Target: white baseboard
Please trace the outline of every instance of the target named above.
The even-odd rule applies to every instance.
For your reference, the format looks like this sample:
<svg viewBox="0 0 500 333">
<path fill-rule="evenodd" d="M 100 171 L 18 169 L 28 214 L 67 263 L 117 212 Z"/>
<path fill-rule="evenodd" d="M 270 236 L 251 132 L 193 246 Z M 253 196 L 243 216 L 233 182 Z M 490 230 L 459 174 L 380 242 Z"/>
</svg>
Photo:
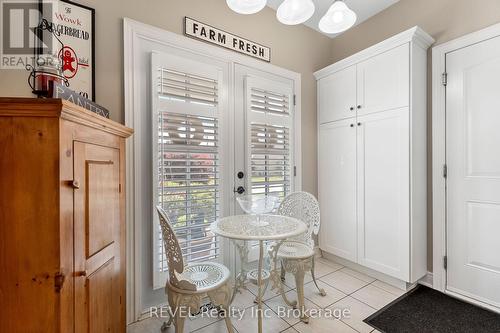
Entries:
<svg viewBox="0 0 500 333">
<path fill-rule="evenodd" d="M 321 258 L 322 256 L 322 252 L 318 246 L 315 246 L 314 249 L 314 257 L 317 258 Z"/>
<path fill-rule="evenodd" d="M 144 320 L 152 318 L 151 317 L 151 307 L 150 307 L 142 310 L 140 315 L 136 322 Z M 168 307 L 168 303 L 162 303 L 160 304 L 153 307 L 155 308 L 161 308 Z"/>
<path fill-rule="evenodd" d="M 427 272 L 427 273 L 423 278 L 418 281 L 418 283 L 428 287 L 431 288 L 433 288 L 433 273 L 431 272 Z"/>
<path fill-rule="evenodd" d="M 393 286 L 404 291 L 408 291 L 416 286 L 416 284 L 412 284 L 385 274 L 366 267 L 353 262 L 346 259 L 341 258 L 335 255 L 328 253 L 322 250 L 322 257 L 362 273 L 377 279 Z"/>
</svg>

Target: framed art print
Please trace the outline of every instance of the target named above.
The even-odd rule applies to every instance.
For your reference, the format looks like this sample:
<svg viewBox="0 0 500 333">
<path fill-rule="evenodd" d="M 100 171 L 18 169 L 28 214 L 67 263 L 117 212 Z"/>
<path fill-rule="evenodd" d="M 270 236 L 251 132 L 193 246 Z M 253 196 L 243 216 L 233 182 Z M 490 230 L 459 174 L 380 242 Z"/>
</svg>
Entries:
<svg viewBox="0 0 500 333">
<path fill-rule="evenodd" d="M 59 51 L 58 56 L 61 62 L 62 69 L 62 73 L 68 80 L 70 89 L 95 102 L 95 9 L 66 0 L 60 0 L 58 4 L 57 8 L 53 14 L 53 20 L 59 33 L 59 37 L 63 43 L 63 47 Z"/>
</svg>

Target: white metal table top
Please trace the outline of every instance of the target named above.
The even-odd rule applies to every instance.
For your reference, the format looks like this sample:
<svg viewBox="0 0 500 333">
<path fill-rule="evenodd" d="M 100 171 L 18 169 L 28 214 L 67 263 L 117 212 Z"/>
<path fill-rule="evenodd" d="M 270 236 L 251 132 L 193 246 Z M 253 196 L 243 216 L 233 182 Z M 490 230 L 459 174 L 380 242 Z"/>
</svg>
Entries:
<svg viewBox="0 0 500 333">
<path fill-rule="evenodd" d="M 307 227 L 305 223 L 297 219 L 290 217 L 278 215 L 266 215 L 237 215 L 225 217 L 218 220 L 211 224 L 210 229 L 216 234 L 226 238 L 241 240 L 276 240 L 285 239 L 297 236 L 307 231 Z"/>
</svg>

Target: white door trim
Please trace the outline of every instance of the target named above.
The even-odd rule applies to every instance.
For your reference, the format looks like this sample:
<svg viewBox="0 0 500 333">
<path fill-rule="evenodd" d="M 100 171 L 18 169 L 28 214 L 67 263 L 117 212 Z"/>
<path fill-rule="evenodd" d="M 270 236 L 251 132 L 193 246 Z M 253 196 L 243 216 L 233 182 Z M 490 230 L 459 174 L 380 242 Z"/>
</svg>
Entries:
<svg viewBox="0 0 500 333">
<path fill-rule="evenodd" d="M 135 72 L 134 65 L 136 55 L 137 41 L 142 39 L 156 42 L 160 44 L 212 57 L 230 64 L 231 70 L 229 81 L 232 86 L 233 83 L 234 64 L 237 63 L 294 80 L 294 92 L 296 100 L 294 125 L 295 129 L 295 164 L 297 168 L 297 175 L 295 179 L 295 189 L 302 189 L 301 124 L 301 74 L 230 51 L 143 23 L 124 17 L 124 94 L 125 124 L 129 127 L 133 128 L 140 123 L 139 113 L 134 111 L 140 110 L 139 99 L 136 95 L 135 78 L 140 74 Z M 142 289 L 141 266 L 142 239 L 141 220 L 141 212 L 135 210 L 136 189 L 140 189 L 141 185 L 139 181 L 141 173 L 150 171 L 135 166 L 134 151 L 144 146 L 151 138 L 134 135 L 127 141 L 126 150 L 127 210 L 126 208 L 127 246 L 127 324 L 136 320 L 143 314 Z M 230 100 L 230 110 L 235 108 Z"/>
<path fill-rule="evenodd" d="M 442 75 L 446 69 L 446 54 L 457 50 L 495 37 L 500 36 L 500 23 L 469 34 L 437 46 L 432 49 L 432 161 L 432 170 L 433 178 L 432 182 L 433 202 L 433 288 L 440 291 L 456 295 L 446 289 L 446 272 L 443 265 L 443 259 L 446 254 L 446 182 L 443 176 L 443 166 L 446 162 L 446 102 L 445 87 L 442 81 Z M 486 304 L 477 304 L 479 303 L 468 298 L 469 301 L 487 308 Z"/>
</svg>

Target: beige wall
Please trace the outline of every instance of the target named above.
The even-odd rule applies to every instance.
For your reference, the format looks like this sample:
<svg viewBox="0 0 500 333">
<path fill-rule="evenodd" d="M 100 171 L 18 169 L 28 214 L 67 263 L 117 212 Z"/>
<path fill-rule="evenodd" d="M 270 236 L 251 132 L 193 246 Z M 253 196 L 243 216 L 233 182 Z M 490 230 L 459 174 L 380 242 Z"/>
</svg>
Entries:
<svg viewBox="0 0 500 333">
<path fill-rule="evenodd" d="M 344 58 L 413 26 L 418 25 L 436 39 L 436 45 L 500 22 L 500 0 L 494 0 L 401 0 L 401 1 L 338 37 L 332 40 L 332 63 Z M 428 83 L 428 190 L 428 270 L 432 272 L 432 225 L 431 158 L 432 154 L 431 119 L 431 84 L 430 80 L 431 70 L 431 59 L 429 50 Z"/>
<path fill-rule="evenodd" d="M 223 0 L 79 0 L 76 1 L 96 9 L 96 98 L 97 102 L 110 109 L 112 119 L 120 122 L 124 121 L 123 100 L 123 47 L 122 18 L 127 17 L 171 31 L 179 34 L 183 34 L 183 17 L 188 16 L 265 45 L 271 47 L 272 63 L 276 65 L 302 74 L 302 105 L 303 187 L 307 191 L 317 194 L 316 113 L 316 85 L 313 72 L 331 63 L 331 43 L 330 39 L 305 26 L 286 26 L 279 23 L 275 16 L 275 11 L 267 7 L 258 14 L 247 16 L 239 15 L 231 11 Z M 0 70 L 0 96 L 31 96 L 26 82 L 27 72 L 20 70 Z"/>
</svg>

